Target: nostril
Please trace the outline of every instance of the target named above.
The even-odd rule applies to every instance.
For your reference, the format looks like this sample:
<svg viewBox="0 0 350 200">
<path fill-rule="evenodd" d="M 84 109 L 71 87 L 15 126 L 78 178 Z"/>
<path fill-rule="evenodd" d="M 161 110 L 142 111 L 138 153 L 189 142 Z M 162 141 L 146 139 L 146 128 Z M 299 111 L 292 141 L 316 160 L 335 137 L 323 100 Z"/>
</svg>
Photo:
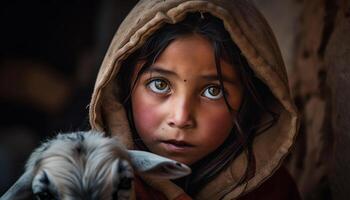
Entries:
<svg viewBox="0 0 350 200">
<path fill-rule="evenodd" d="M 195 126 L 193 122 L 178 123 L 174 122 L 169 122 L 168 125 L 173 128 L 188 129 L 193 128 Z"/>
<path fill-rule="evenodd" d="M 118 190 L 119 189 L 129 190 L 130 189 L 132 184 L 133 178 L 129 177 L 126 177 L 122 178 L 118 186 Z"/>
<path fill-rule="evenodd" d="M 169 122 L 168 124 L 170 127 L 174 127 L 175 125 L 175 123 L 174 122 Z"/>
<path fill-rule="evenodd" d="M 192 95 L 179 95 L 181 96 L 177 96 L 172 99 L 171 104 L 169 108 L 168 124 L 170 127 L 185 128 L 193 127 L 194 126 L 195 116 L 195 105 L 196 101 L 192 97 Z M 187 79 L 183 79 L 184 82 L 188 81 Z"/>
</svg>

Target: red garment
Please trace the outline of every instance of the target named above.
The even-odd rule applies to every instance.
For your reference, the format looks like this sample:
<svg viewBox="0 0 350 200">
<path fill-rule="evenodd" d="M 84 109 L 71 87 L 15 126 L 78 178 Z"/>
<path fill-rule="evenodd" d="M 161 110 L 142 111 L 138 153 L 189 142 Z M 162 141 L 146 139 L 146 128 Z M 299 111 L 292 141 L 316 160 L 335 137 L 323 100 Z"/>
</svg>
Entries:
<svg viewBox="0 0 350 200">
<path fill-rule="evenodd" d="M 301 198 L 296 185 L 293 179 L 287 170 L 283 167 L 282 167 L 278 170 L 277 170 L 275 174 L 266 181 L 259 187 L 253 191 L 247 194 L 240 198 L 238 199 L 241 200 L 266 200 L 264 199 L 273 200 L 301 200 Z"/>
<path fill-rule="evenodd" d="M 267 200 L 265 199 L 272 200 L 300 200 L 301 198 L 298 191 L 297 187 L 292 178 L 288 172 L 283 166 L 277 172 L 260 186 L 260 187 L 238 199 L 239 200 Z M 167 200 L 164 194 L 149 186 L 140 178 L 136 176 L 135 180 L 135 184 L 136 200 Z M 184 193 L 174 200 L 189 200 L 193 199 Z"/>
<path fill-rule="evenodd" d="M 135 177 L 134 183 L 135 185 L 135 189 L 136 199 L 139 200 L 167 200 L 167 198 L 160 192 L 154 189 L 145 183 L 140 177 L 136 176 Z"/>
<path fill-rule="evenodd" d="M 139 200 L 167 200 L 166 196 L 162 193 L 146 184 L 140 177 L 136 176 L 135 181 L 135 187 L 136 199 Z M 176 200 L 193 200 L 189 196 L 184 193 L 173 199 Z"/>
</svg>

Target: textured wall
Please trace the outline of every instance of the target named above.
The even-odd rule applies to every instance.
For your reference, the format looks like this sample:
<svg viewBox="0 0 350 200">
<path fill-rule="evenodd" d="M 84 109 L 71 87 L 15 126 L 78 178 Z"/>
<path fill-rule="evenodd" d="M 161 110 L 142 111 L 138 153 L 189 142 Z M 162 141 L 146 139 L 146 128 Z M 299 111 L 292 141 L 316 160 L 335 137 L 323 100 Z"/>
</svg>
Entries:
<svg viewBox="0 0 350 200">
<path fill-rule="evenodd" d="M 329 183 L 329 162 L 331 155 L 332 140 L 331 117 L 329 114 L 331 112 L 329 95 L 330 89 L 326 83 L 327 71 L 324 61 L 325 52 L 334 24 L 336 10 L 335 5 L 324 0 L 303 1 L 303 10 L 301 14 L 300 29 L 298 37 L 295 55 L 295 64 L 293 67 L 291 79 L 292 90 L 294 91 L 296 102 L 302 116 L 302 120 L 300 130 L 300 135 L 298 139 L 298 143 L 295 150 L 290 158 L 289 167 L 294 176 L 296 177 L 299 188 L 305 199 L 330 199 L 331 195 Z"/>
<path fill-rule="evenodd" d="M 334 21 L 334 28 L 327 46 L 324 59 L 327 72 L 327 84 L 330 88 L 330 95 L 328 99 L 330 102 L 331 112 L 327 114 L 330 115 L 333 138 L 334 138 L 334 143 L 329 174 L 331 187 L 334 199 L 349 199 L 350 189 L 350 125 L 350 73 L 350 0 L 344 0 L 342 1 L 338 1 L 338 10 L 336 18 Z"/>
<path fill-rule="evenodd" d="M 269 21 L 280 44 L 289 74 L 292 91 L 302 117 L 300 132 L 296 146 L 287 161 L 287 165 L 290 171 L 295 178 L 304 199 L 349 199 L 350 189 L 350 131 L 350 88 L 350 13 L 349 0 L 306 0 L 302 1 L 292 0 L 281 1 L 273 0 L 255 0 L 257 5 Z"/>
</svg>

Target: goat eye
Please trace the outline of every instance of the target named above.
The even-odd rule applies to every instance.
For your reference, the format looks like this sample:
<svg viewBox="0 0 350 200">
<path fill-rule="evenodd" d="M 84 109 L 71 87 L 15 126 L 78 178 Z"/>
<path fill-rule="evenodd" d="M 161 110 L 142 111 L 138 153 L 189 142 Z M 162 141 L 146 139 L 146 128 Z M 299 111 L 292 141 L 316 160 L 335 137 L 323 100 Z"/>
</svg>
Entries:
<svg viewBox="0 0 350 200">
<path fill-rule="evenodd" d="M 50 193 L 45 191 L 44 192 L 40 192 L 35 194 L 35 196 L 36 200 L 55 200 L 54 196 Z"/>
<path fill-rule="evenodd" d="M 118 186 L 119 189 L 129 190 L 131 188 L 132 180 L 134 179 L 130 178 L 124 177 L 126 178 L 122 178 L 121 181 Z"/>
<path fill-rule="evenodd" d="M 130 192 L 132 185 L 133 178 L 129 177 L 125 177 L 121 179 L 119 184 L 118 185 L 116 189 L 113 193 L 113 197 L 112 195 L 113 200 L 124 199 L 129 199 Z"/>
</svg>

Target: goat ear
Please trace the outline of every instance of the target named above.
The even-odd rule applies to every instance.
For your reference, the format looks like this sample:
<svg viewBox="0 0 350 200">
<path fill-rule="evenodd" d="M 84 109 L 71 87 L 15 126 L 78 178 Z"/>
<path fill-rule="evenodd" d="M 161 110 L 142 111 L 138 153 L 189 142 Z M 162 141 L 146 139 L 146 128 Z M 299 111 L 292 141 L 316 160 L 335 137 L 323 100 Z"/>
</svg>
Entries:
<svg viewBox="0 0 350 200">
<path fill-rule="evenodd" d="M 157 178 L 166 179 L 174 179 L 182 177 L 187 175 L 191 173 L 191 169 L 186 165 L 178 162 L 149 152 L 133 150 L 128 150 L 129 155 L 131 159 L 131 162 L 135 170 L 143 174 Z"/>
<path fill-rule="evenodd" d="M 32 179 L 33 179 L 32 173 L 28 172 L 27 172 L 23 174 L 15 183 L 0 199 L 3 200 L 19 200 L 32 199 L 33 197 L 32 191 L 31 188 Z"/>
</svg>

